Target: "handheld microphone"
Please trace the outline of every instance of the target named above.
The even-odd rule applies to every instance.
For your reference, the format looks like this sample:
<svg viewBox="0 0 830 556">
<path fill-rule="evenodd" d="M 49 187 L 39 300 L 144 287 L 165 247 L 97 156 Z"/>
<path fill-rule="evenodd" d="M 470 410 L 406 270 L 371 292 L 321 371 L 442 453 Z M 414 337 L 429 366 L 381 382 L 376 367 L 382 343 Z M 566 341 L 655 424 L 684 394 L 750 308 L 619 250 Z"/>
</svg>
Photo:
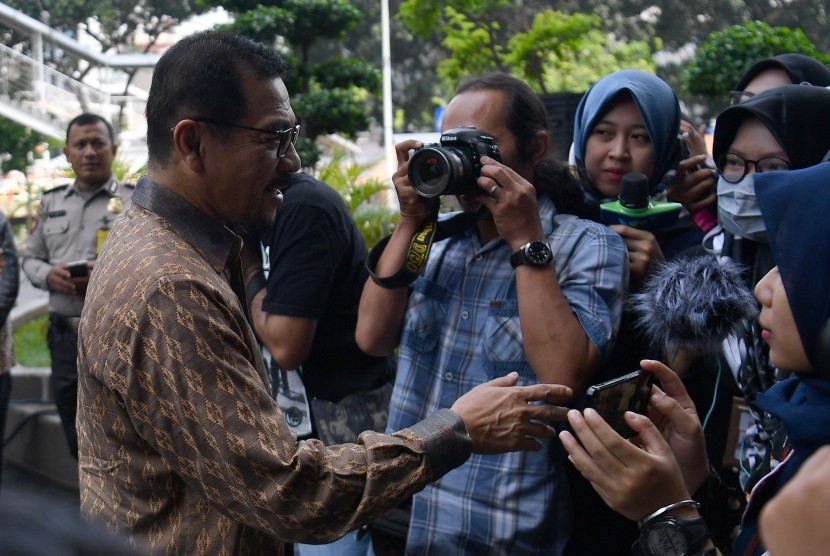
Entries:
<svg viewBox="0 0 830 556">
<path fill-rule="evenodd" d="M 623 176 L 618 200 L 600 204 L 601 221 L 607 225 L 620 224 L 635 228 L 652 231 L 669 227 L 675 223 L 682 207 L 681 203 L 654 201 L 648 197 L 648 177 L 638 172 L 629 172 Z"/>
</svg>

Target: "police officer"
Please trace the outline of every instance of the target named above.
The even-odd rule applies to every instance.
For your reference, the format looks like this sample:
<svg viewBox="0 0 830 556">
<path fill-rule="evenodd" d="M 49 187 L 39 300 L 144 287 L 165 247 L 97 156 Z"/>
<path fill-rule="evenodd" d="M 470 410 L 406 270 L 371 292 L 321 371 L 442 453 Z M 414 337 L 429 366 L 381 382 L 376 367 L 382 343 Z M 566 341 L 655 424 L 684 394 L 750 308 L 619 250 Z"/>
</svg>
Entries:
<svg viewBox="0 0 830 556">
<path fill-rule="evenodd" d="M 75 183 L 54 188 L 43 194 L 38 214 L 22 252 L 23 270 L 33 285 L 49 291 L 49 325 L 47 337 L 52 363 L 51 386 L 71 453 L 77 458 L 77 437 L 75 423 L 77 396 L 77 330 L 90 273 L 113 221 L 129 202 L 134 185 L 120 183 L 112 172 L 112 165 L 117 149 L 110 124 L 100 116 L 84 112 L 69 123 L 64 152 L 76 175 Z"/>
</svg>

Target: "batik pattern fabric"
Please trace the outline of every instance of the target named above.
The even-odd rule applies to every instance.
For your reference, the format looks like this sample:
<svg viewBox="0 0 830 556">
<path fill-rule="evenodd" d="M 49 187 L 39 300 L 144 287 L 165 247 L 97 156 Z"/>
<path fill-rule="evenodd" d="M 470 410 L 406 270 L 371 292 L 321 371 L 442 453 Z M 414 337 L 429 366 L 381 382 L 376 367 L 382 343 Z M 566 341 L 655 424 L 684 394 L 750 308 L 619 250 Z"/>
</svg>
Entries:
<svg viewBox="0 0 830 556">
<path fill-rule="evenodd" d="M 471 443 L 460 417 L 447 409 L 425 421 L 392 436 L 365 432 L 356 444 L 327 447 L 316 440 L 297 442 L 268 391 L 263 363 L 241 299 L 245 299 L 239 260 L 240 238 L 169 190 L 143 177 L 136 190 L 132 206 L 115 225 L 91 279 L 79 332 L 79 459 L 82 514 L 127 536 L 133 544 L 159 553 L 196 555 L 281 554 L 283 542 L 329 542 L 385 511 L 469 457 Z"/>
</svg>

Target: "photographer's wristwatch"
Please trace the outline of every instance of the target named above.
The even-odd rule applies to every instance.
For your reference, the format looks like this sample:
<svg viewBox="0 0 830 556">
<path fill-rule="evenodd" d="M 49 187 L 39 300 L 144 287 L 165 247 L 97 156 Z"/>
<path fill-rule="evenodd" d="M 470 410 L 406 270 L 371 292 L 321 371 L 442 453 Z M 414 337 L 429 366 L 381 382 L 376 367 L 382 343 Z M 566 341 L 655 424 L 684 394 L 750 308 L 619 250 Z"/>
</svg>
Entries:
<svg viewBox="0 0 830 556">
<path fill-rule="evenodd" d="M 532 240 L 519 248 L 519 250 L 513 253 L 510 258 L 510 263 L 513 268 L 526 264 L 531 266 L 540 267 L 546 266 L 552 261 L 553 257 L 551 249 L 549 245 L 546 241 L 538 240 Z"/>
<path fill-rule="evenodd" d="M 704 520 L 700 517 L 691 519 L 682 519 L 669 515 L 664 514 L 654 518 L 643 524 L 640 533 L 639 540 L 634 543 L 633 553 L 648 556 L 678 556 L 697 555 L 703 553 L 702 549 L 709 537 L 709 532 Z"/>
</svg>

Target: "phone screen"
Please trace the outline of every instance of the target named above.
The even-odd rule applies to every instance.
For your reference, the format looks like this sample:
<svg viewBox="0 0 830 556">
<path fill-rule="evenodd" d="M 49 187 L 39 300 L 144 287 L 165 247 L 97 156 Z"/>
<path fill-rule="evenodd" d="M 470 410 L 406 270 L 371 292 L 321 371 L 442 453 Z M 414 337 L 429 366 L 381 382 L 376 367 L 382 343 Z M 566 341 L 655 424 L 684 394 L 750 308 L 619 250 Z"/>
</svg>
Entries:
<svg viewBox="0 0 830 556">
<path fill-rule="evenodd" d="M 654 379 L 652 374 L 641 370 L 639 370 L 591 387 L 586 391 L 586 406 L 595 409 L 615 431 L 625 438 L 631 437 L 634 433 L 625 422 L 624 415 L 627 410 L 642 414 L 645 412 Z"/>
</svg>

